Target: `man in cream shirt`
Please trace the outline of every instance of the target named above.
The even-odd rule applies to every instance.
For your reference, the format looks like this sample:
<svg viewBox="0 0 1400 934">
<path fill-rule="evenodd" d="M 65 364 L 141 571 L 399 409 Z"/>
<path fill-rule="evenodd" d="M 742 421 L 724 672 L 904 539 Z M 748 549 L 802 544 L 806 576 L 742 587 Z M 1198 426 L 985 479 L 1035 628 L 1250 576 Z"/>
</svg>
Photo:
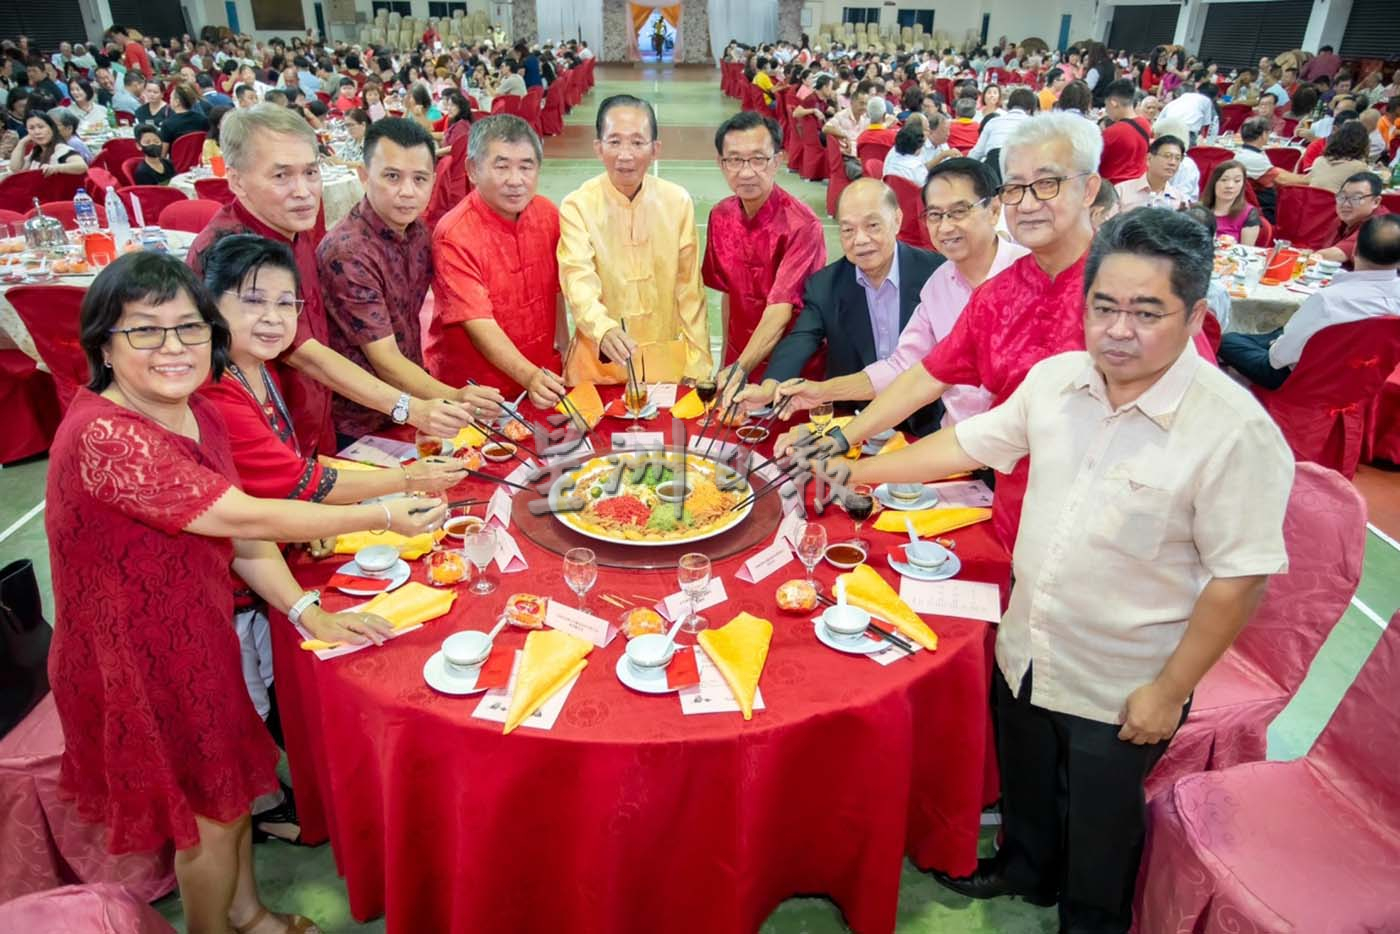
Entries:
<svg viewBox="0 0 1400 934">
<path fill-rule="evenodd" d="M 970 878 L 937 880 L 970 898 L 1019 895 L 1044 906 L 1058 902 L 1062 932 L 1127 932 L 1144 831 L 1143 781 L 1186 716 L 1193 690 L 1253 613 L 1270 575 L 1287 569 L 1282 527 L 1293 474 L 1293 457 L 1270 417 L 1246 390 L 1199 357 L 1191 342 L 1208 310 L 1204 297 L 1211 270 L 1212 241 L 1204 227 L 1174 212 L 1144 207 L 1113 219 L 1098 232 L 1085 267 L 1085 351 L 1063 353 L 1038 362 L 1004 404 L 891 454 L 867 461 L 825 460 L 823 470 L 837 483 L 922 481 L 986 465 L 1005 473 L 1027 455 L 1032 465 L 1014 553 L 1015 586 L 997 635 L 994 699 L 998 714 L 1005 842 Z"/>
<path fill-rule="evenodd" d="M 577 329 L 565 361 L 565 381 L 571 386 L 583 381 L 618 384 L 627 380 L 626 361 L 640 351 L 648 382 L 708 377 L 712 369 L 705 298 L 700 279 L 700 257 L 692 199 L 683 187 L 647 173 L 659 149 L 654 111 L 646 101 L 625 94 L 604 99 L 598 110 L 594 148 L 606 170 L 566 196 L 560 206 L 560 238 L 557 252 L 561 287 Z"/>
</svg>

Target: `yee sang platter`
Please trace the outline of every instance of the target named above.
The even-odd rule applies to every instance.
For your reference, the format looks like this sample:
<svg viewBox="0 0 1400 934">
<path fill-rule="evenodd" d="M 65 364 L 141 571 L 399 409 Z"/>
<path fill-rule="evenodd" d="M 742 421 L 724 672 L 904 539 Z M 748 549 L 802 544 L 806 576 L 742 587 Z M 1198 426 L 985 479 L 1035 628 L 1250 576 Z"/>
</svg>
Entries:
<svg viewBox="0 0 1400 934">
<path fill-rule="evenodd" d="M 683 544 L 709 538 L 741 523 L 752 509 L 752 502 L 735 509 L 753 491 L 746 477 L 727 466 L 691 453 L 673 452 L 633 458 L 617 455 L 593 458 L 561 477 L 550 491 L 550 507 L 557 521 L 585 536 L 603 541 L 651 546 Z"/>
</svg>

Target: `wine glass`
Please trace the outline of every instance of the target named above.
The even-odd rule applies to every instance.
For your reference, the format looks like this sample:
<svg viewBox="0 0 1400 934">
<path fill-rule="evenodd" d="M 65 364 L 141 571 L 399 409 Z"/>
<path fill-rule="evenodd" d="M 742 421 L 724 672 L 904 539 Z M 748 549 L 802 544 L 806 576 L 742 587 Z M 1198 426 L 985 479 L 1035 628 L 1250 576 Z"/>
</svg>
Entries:
<svg viewBox="0 0 1400 934">
<path fill-rule="evenodd" d="M 871 515 L 875 508 L 875 501 L 872 487 L 867 484 L 853 484 L 842 498 L 842 507 L 852 519 L 854 532 L 851 543 L 862 550 L 868 555 L 870 550 L 867 542 L 860 537 L 861 526 Z"/>
<path fill-rule="evenodd" d="M 806 580 L 817 592 L 821 592 L 821 584 L 814 579 L 814 570 L 825 552 L 827 545 L 827 533 L 823 527 L 813 522 L 803 522 L 798 526 L 796 540 L 796 554 L 807 570 Z"/>
<path fill-rule="evenodd" d="M 563 559 L 563 572 L 566 584 L 579 597 L 579 610 L 586 608 L 586 595 L 596 582 L 598 572 L 596 555 L 590 548 L 578 547 L 567 551 Z"/>
<path fill-rule="evenodd" d="M 696 381 L 695 388 L 697 396 L 707 409 L 717 392 L 717 382 L 713 379 L 707 378 Z"/>
<path fill-rule="evenodd" d="M 677 568 L 678 582 L 682 590 L 690 598 L 690 612 L 681 625 L 681 631 L 694 634 L 707 627 L 707 620 L 698 613 L 697 604 L 707 589 L 711 578 L 711 562 L 708 556 L 702 553 L 687 553 L 680 558 Z"/>
<path fill-rule="evenodd" d="M 833 419 L 834 411 L 833 403 L 823 402 L 812 407 L 809 411 L 809 418 L 812 424 L 816 429 L 816 434 L 820 436 L 826 433 Z"/>
<path fill-rule="evenodd" d="M 497 542 L 496 530 L 492 527 L 483 526 L 475 531 L 468 533 L 463 540 L 464 552 L 476 568 L 478 573 L 468 591 L 478 595 L 485 595 L 494 592 L 496 588 L 496 583 L 486 576 L 486 569 L 495 554 Z"/>
<path fill-rule="evenodd" d="M 641 414 L 646 409 L 649 399 L 648 389 L 645 384 L 637 380 L 627 382 L 624 393 L 624 401 L 628 412 L 632 417 L 632 424 L 625 430 L 630 433 L 638 433 L 645 430 L 641 423 Z"/>
</svg>

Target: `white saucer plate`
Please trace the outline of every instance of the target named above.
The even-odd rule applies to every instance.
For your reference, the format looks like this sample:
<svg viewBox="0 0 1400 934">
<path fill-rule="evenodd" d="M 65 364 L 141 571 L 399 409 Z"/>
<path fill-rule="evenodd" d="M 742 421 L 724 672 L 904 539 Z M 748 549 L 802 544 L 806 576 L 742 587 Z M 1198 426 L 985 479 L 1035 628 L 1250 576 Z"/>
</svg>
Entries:
<svg viewBox="0 0 1400 934">
<path fill-rule="evenodd" d="M 647 420 L 657 416 L 659 409 L 655 403 L 649 403 L 638 415 L 634 415 L 629 411 L 625 411 L 622 415 L 617 417 L 629 420 Z"/>
<path fill-rule="evenodd" d="M 845 654 L 860 655 L 868 655 L 880 651 L 889 644 L 883 640 L 873 640 L 863 635 L 858 640 L 841 641 L 831 633 L 824 623 L 818 620 L 814 624 L 814 631 L 818 640 L 824 645 L 834 650 Z"/>
<path fill-rule="evenodd" d="M 880 484 L 875 488 L 874 495 L 884 507 L 900 511 L 912 511 L 933 508 L 940 501 L 937 493 L 925 486 L 923 495 L 918 499 L 907 503 L 894 497 L 891 493 L 888 484 Z"/>
<path fill-rule="evenodd" d="M 481 669 L 477 668 L 465 673 L 459 673 L 449 667 L 443 657 L 443 653 L 439 650 L 429 657 L 423 668 L 423 677 L 430 687 L 441 693 L 458 696 L 473 694 L 486 690 L 474 687 Z"/>
<path fill-rule="evenodd" d="M 633 673 L 625 653 L 619 658 L 615 668 L 616 675 L 623 685 L 630 689 L 644 694 L 659 695 L 671 693 L 675 690 L 669 686 L 664 674 L 660 678 L 648 679 L 641 679 Z"/>
<path fill-rule="evenodd" d="M 904 576 L 921 581 L 940 581 L 955 577 L 961 570 L 961 563 L 956 554 L 950 552 L 946 561 L 936 569 L 926 569 L 896 557 L 897 552 L 902 554 L 902 546 L 893 546 L 887 554 L 887 560 L 891 567 Z"/>
<path fill-rule="evenodd" d="M 407 562 L 401 558 L 385 572 L 370 572 L 362 570 L 353 559 L 338 568 L 336 572 L 359 577 L 387 578 L 391 581 L 390 585 L 382 591 L 340 587 L 335 588 L 346 594 L 354 596 L 372 596 L 393 591 L 408 581 L 411 575 L 411 570 Z"/>
</svg>

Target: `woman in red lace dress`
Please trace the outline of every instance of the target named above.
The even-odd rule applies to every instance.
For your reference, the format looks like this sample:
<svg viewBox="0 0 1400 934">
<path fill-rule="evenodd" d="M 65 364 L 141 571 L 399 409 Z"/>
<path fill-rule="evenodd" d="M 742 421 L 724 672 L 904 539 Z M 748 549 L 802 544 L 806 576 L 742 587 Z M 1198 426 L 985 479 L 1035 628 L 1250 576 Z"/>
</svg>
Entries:
<svg viewBox="0 0 1400 934">
<path fill-rule="evenodd" d="M 387 526 L 409 535 L 437 525 L 444 511 L 439 502 L 429 512 L 410 516 L 408 500 L 383 506 L 333 506 L 251 498 L 237 488 L 225 430 L 212 405 L 192 394 L 210 376 L 219 377 L 227 357 L 228 331 L 215 306 L 187 266 L 166 254 L 136 253 L 116 261 L 95 280 L 84 301 L 79 335 L 94 375 L 87 390 L 79 391 L 52 445 L 46 513 L 56 608 L 49 676 L 66 738 L 60 785 L 85 818 L 105 824 L 113 853 L 176 846 L 175 868 L 190 933 L 314 931 L 307 919 L 273 915 L 260 903 L 252 870 L 249 804 L 255 797 L 276 787 L 276 750 L 243 687 L 229 580 L 230 566 L 272 605 L 285 612 L 302 605 L 301 622 L 319 638 L 381 641 L 388 624 L 365 614 L 325 614 L 305 598 L 271 540 L 297 540 Z"/>
</svg>

